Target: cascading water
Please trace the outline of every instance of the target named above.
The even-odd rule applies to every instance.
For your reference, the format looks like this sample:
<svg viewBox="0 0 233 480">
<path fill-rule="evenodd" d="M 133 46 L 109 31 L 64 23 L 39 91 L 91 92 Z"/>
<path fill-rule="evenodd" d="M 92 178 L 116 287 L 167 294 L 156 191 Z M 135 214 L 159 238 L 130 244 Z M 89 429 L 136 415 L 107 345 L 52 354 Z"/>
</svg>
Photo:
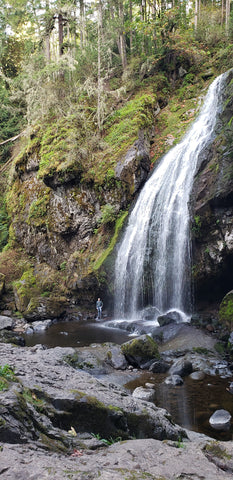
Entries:
<svg viewBox="0 0 233 480">
<path fill-rule="evenodd" d="M 134 321 L 149 317 L 155 320 L 162 314 L 175 310 L 179 319 L 184 321 L 189 318 L 191 311 L 191 257 L 189 227 L 190 222 L 188 206 L 195 173 L 200 162 L 201 154 L 212 138 L 220 105 L 222 77 L 221 75 L 212 84 L 209 89 L 202 109 L 197 119 L 181 143 L 172 148 L 162 159 L 143 188 L 128 221 L 128 225 L 118 250 L 115 268 L 115 318 Z"/>
</svg>

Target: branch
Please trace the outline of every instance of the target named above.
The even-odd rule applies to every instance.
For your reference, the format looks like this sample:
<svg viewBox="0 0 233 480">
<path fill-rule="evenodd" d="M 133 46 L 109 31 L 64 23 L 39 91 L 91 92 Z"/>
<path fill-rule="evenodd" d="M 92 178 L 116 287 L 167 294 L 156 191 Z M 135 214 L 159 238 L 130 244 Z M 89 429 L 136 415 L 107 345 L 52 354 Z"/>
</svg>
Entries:
<svg viewBox="0 0 233 480">
<path fill-rule="evenodd" d="M 20 137 L 24 132 L 21 132 L 21 133 L 13 137 L 11 137 L 11 138 L 4 141 L 0 143 L 0 146 L 5 144 L 11 141 L 13 141 Z"/>
</svg>

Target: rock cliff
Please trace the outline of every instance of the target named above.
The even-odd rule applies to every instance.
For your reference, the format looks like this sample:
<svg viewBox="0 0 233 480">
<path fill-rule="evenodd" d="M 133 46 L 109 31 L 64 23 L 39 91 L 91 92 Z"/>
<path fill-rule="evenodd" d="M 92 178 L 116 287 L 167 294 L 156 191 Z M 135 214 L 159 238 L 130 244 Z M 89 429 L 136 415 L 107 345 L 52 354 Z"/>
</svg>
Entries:
<svg viewBox="0 0 233 480">
<path fill-rule="evenodd" d="M 193 273 L 195 293 L 195 297 L 197 304 L 209 302 L 219 302 L 226 293 L 232 289 L 233 249 L 233 147 L 232 139 L 233 135 L 233 70 L 226 74 L 225 85 L 222 95 L 222 110 L 219 114 L 215 135 L 212 143 L 203 155 L 201 165 L 197 173 L 194 185 L 194 193 L 192 201 L 193 213 L 192 233 L 193 237 Z"/>
</svg>

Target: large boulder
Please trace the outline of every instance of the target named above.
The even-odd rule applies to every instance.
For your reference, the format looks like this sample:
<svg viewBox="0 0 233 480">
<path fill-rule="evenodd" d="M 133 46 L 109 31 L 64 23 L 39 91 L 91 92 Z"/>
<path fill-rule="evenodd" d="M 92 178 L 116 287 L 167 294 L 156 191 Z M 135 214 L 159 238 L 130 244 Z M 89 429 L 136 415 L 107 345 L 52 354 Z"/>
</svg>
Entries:
<svg viewBox="0 0 233 480">
<path fill-rule="evenodd" d="M 155 359 L 155 360 L 160 357 L 157 343 L 148 335 L 143 335 L 123 344 L 121 347 L 121 349 L 126 358 L 128 362 L 134 366 L 138 367 L 142 366 L 150 360 Z"/>
</svg>

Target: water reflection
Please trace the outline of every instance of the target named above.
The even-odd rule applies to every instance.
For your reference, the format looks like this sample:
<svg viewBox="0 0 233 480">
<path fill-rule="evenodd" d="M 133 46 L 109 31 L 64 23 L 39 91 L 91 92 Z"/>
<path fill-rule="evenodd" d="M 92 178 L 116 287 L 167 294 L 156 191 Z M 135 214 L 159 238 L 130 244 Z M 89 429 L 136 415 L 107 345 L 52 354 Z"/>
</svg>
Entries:
<svg viewBox="0 0 233 480">
<path fill-rule="evenodd" d="M 209 419 L 214 412 L 219 409 L 225 409 L 233 416 L 233 396 L 226 389 L 229 385 L 229 379 L 224 379 L 219 377 L 207 376 L 203 379 L 199 381 L 195 381 L 188 377 L 184 379 L 184 384 L 180 386 L 173 386 L 164 384 L 165 375 L 144 373 L 141 377 L 127 384 L 126 387 L 132 391 L 139 386 L 144 386 L 146 382 L 154 383 L 156 395 L 155 402 L 156 406 L 165 408 L 171 415 L 173 420 L 178 424 L 190 430 L 202 433 L 219 440 L 233 440 L 233 421 L 231 427 L 228 431 L 218 431 L 212 428 L 209 423 Z"/>
<path fill-rule="evenodd" d="M 65 347 L 78 347 L 87 346 L 93 343 L 98 343 L 113 342 L 117 344 L 121 344 L 129 339 L 129 335 L 126 331 L 106 327 L 97 323 L 89 323 L 81 324 L 76 321 L 64 321 L 52 325 L 48 330 L 32 334 L 24 335 L 26 346 L 33 346 L 37 344 L 42 344 L 50 348 L 58 346 Z"/>
</svg>

